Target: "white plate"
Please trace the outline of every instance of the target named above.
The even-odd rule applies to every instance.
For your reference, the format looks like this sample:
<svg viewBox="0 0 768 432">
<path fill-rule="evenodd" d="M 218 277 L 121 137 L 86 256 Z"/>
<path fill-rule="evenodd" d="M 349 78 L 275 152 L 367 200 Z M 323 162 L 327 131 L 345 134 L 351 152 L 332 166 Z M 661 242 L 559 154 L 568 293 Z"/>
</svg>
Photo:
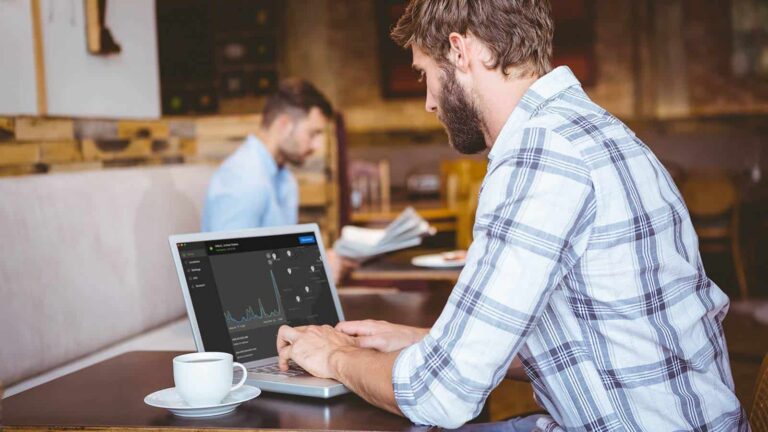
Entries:
<svg viewBox="0 0 768 432">
<path fill-rule="evenodd" d="M 436 254 L 423 255 L 412 258 L 411 262 L 414 266 L 433 268 L 459 268 L 464 266 L 466 261 L 465 259 L 455 260 L 446 260 L 440 252 Z"/>
<path fill-rule="evenodd" d="M 221 403 L 214 405 L 198 407 L 191 407 L 183 400 L 174 387 L 155 392 L 145 397 L 144 402 L 149 405 L 154 407 L 167 409 L 177 416 L 186 417 L 205 417 L 226 414 L 235 410 L 239 405 L 260 395 L 261 391 L 259 388 L 247 385 L 243 385 L 242 387 L 230 393 Z"/>
</svg>

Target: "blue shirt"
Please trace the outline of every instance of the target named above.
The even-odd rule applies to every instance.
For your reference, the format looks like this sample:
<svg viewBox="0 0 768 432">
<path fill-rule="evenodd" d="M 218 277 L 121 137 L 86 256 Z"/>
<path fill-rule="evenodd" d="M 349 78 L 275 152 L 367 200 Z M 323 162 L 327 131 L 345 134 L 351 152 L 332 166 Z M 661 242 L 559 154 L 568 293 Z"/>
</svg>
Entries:
<svg viewBox="0 0 768 432">
<path fill-rule="evenodd" d="M 298 189 L 296 181 L 288 169 L 279 168 L 274 159 L 263 144 L 255 136 L 248 136 L 244 143 L 229 157 L 224 162 L 211 179 L 204 206 L 201 231 L 227 231 L 260 227 L 297 224 L 298 218 Z"/>
<path fill-rule="evenodd" d="M 736 397 L 722 324 L 730 301 L 706 275 L 699 253 L 698 240 L 681 195 L 659 160 L 624 124 L 591 101 L 569 69 L 561 66 L 535 82 L 512 112 L 490 152 L 488 171 L 480 193 L 474 233 L 466 264 L 448 302 L 429 334 L 422 341 L 400 352 L 393 370 L 394 395 L 402 412 L 414 422 L 455 428 L 478 414 L 492 389 L 500 383 L 516 354 L 521 358 L 539 404 L 550 414 L 536 421 L 541 430 L 598 431 L 749 430 L 745 413 Z"/>
</svg>

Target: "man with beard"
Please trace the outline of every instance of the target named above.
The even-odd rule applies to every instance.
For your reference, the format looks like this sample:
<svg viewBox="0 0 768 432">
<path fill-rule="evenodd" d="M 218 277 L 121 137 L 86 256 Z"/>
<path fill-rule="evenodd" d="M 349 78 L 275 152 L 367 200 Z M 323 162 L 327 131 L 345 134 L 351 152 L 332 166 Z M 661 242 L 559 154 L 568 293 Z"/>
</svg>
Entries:
<svg viewBox="0 0 768 432">
<path fill-rule="evenodd" d="M 262 113 L 261 125 L 255 135 L 248 136 L 245 141 L 232 155 L 228 157 L 214 175 L 209 185 L 203 211 L 202 231 L 230 231 L 251 228 L 297 224 L 299 197 L 297 182 L 285 164 L 300 166 L 325 142 L 327 123 L 334 116 L 331 104 L 310 82 L 297 79 L 287 79 L 280 82 L 276 91 L 267 98 Z M 327 254 L 334 278 L 338 283 L 349 271 L 358 266 L 355 262 L 336 255 L 332 249 L 328 249 Z"/>
<path fill-rule="evenodd" d="M 298 184 L 285 164 L 301 166 L 310 155 L 324 143 L 327 123 L 333 114 L 330 103 L 313 85 L 306 81 L 295 79 L 281 81 L 276 91 L 268 97 L 262 112 L 261 125 L 256 134 L 248 136 L 244 143 L 225 161 L 214 175 L 209 186 L 203 212 L 202 231 L 227 231 L 251 228 L 295 224 L 298 220 Z"/>
<path fill-rule="evenodd" d="M 373 404 L 422 424 L 455 428 L 478 415 L 489 393 L 505 377 L 530 380 L 539 404 L 548 413 L 495 424 L 466 426 L 483 430 L 568 430 L 591 431 L 640 430 L 749 430 L 745 415 L 735 395 L 722 325 L 729 299 L 705 274 L 698 251 L 698 240 L 679 192 L 656 157 L 625 125 L 590 100 L 568 67 L 550 68 L 553 27 L 547 0 L 412 0 L 392 32 L 393 39 L 413 52 L 413 64 L 427 82 L 426 110 L 436 113 L 445 126 L 451 143 L 459 152 L 472 153 L 490 149 L 488 170 L 479 199 L 473 238 L 465 266 L 444 310 L 431 330 L 374 321 L 347 322 L 331 327 L 281 327 L 277 339 L 282 368 L 290 358 L 315 375 L 337 379 Z"/>
</svg>

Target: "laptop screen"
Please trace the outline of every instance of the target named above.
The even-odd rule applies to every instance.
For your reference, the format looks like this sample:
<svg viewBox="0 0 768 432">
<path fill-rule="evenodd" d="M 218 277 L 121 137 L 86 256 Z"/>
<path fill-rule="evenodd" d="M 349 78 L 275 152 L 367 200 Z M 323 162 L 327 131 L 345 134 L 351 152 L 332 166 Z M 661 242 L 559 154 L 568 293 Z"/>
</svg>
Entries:
<svg viewBox="0 0 768 432">
<path fill-rule="evenodd" d="M 232 353 L 237 361 L 243 363 L 277 356 L 276 337 L 279 326 L 284 324 L 295 326 L 314 324 L 335 325 L 339 320 L 314 231 L 304 233 L 206 241 L 176 244 L 178 250 L 201 337 L 206 351 L 219 351 Z"/>
</svg>

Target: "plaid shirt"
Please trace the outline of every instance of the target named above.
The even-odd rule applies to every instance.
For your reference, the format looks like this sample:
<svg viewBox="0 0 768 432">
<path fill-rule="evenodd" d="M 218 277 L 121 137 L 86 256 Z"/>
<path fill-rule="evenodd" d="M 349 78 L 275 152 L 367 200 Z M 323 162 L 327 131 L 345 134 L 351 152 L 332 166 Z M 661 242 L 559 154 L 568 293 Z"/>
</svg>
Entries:
<svg viewBox="0 0 768 432">
<path fill-rule="evenodd" d="M 568 67 L 559 67 L 535 82 L 509 117 L 489 155 L 488 171 L 481 190 L 472 243 L 465 266 L 444 310 L 426 338 L 399 353 L 393 372 L 394 397 L 403 413 L 415 423 L 456 427 L 478 415 L 490 391 L 502 380 L 515 355 L 520 355 L 539 403 L 552 418 L 540 428 L 584 431 L 749 430 L 744 411 L 736 399 L 722 323 L 730 301 L 705 274 L 698 250 L 698 240 L 683 201 L 670 176 L 653 154 L 624 124 L 589 100 Z"/>
</svg>

